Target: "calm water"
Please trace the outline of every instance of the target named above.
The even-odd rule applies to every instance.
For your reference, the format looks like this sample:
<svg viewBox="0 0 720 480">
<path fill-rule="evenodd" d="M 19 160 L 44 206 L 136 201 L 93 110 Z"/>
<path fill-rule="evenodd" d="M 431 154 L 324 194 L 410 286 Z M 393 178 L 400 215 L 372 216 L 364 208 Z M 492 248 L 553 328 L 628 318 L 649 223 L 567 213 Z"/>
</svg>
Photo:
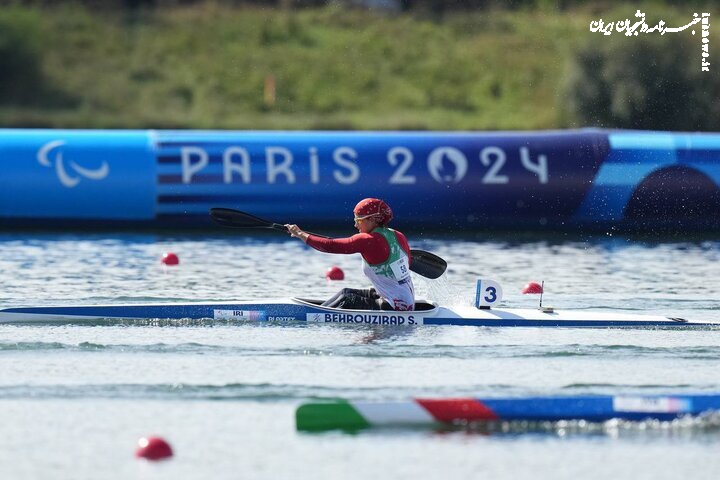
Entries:
<svg viewBox="0 0 720 480">
<path fill-rule="evenodd" d="M 371 329 L 361 326 L 216 324 L 195 325 L 0 326 L 0 478 L 70 478 L 74 479 L 379 478 L 716 478 L 720 470 L 720 419 L 670 424 L 607 424 L 596 428 L 558 426 L 542 432 L 485 435 L 477 432 L 436 432 L 425 430 L 378 430 L 357 434 L 299 434 L 294 429 L 294 409 L 303 401 L 319 398 L 398 400 L 418 396 L 720 392 L 720 331 L 587 330 L 573 329 L 486 329 L 466 327 L 427 327 L 416 329 Z M 357 257 L 332 256 L 311 251 L 299 242 L 276 237 L 180 237 L 145 235 L 83 235 L 0 234 L 0 306 L 178 300 L 234 300 L 297 295 L 327 297 L 343 286 L 364 286 Z M 491 278 L 503 283 L 507 306 L 534 306 L 538 299 L 518 293 L 527 280 L 546 280 L 545 304 L 573 308 L 610 308 L 720 321 L 720 242 L 640 243 L 619 239 L 547 242 L 537 241 L 424 239 L 413 243 L 413 247 L 429 249 L 449 260 L 450 271 L 438 281 L 415 283 L 422 295 L 447 303 L 472 303 L 476 277 Z M 158 433 L 169 440 L 177 453 L 173 460 L 152 465 L 132 458 L 138 437 Z M 323 272 L 333 264 L 345 269 L 346 281 L 327 284 Z M 158 261 L 164 251 L 178 253 L 181 265 L 163 269 Z"/>
</svg>

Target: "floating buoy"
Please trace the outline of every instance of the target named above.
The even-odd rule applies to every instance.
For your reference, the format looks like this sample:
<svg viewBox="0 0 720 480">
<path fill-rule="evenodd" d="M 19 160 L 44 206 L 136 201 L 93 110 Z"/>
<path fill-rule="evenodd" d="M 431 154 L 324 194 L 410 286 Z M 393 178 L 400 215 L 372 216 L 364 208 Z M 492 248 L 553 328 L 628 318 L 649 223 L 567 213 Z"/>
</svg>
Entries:
<svg viewBox="0 0 720 480">
<path fill-rule="evenodd" d="M 170 266 L 177 265 L 179 264 L 179 260 L 178 256 L 174 253 L 170 252 L 165 252 L 162 257 L 161 262 L 162 264 Z"/>
<path fill-rule="evenodd" d="M 152 461 L 162 460 L 173 456 L 173 452 L 171 447 L 167 441 L 160 437 L 151 436 L 149 437 L 143 437 L 138 440 L 138 447 L 135 452 L 135 457 L 142 458 Z"/>
<path fill-rule="evenodd" d="M 327 270 L 326 275 L 325 275 L 328 280 L 343 280 L 344 278 L 344 273 L 342 269 L 336 266 L 332 266 Z"/>
<path fill-rule="evenodd" d="M 542 294 L 543 292 L 543 288 L 539 283 L 535 282 L 530 282 L 524 286 L 522 290 L 522 294 Z"/>
</svg>

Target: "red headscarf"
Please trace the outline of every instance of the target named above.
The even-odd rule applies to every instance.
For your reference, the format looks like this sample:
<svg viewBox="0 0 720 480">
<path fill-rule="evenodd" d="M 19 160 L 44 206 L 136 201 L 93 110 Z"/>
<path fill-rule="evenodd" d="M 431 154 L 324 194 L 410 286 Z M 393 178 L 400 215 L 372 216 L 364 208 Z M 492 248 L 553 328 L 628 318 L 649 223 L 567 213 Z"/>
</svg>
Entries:
<svg viewBox="0 0 720 480">
<path fill-rule="evenodd" d="M 353 211 L 356 217 L 376 217 L 379 223 L 384 226 L 388 224 L 392 220 L 393 216 L 392 210 L 390 208 L 384 201 L 374 198 L 366 198 L 359 202 L 355 207 Z"/>
</svg>

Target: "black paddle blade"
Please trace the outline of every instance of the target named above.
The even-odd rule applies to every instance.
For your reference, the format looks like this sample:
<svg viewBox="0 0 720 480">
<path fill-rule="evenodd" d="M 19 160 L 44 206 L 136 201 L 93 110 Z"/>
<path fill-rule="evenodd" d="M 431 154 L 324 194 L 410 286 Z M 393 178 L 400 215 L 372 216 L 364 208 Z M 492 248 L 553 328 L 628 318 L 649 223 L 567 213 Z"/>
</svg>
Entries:
<svg viewBox="0 0 720 480">
<path fill-rule="evenodd" d="M 274 223 L 244 212 L 232 209 L 222 208 L 210 208 L 210 217 L 219 224 L 227 227 L 242 228 L 271 228 L 284 230 L 283 226 Z"/>
<path fill-rule="evenodd" d="M 215 207 L 210 209 L 210 215 L 212 219 L 222 226 L 237 228 L 269 228 L 287 233 L 287 228 L 282 224 L 274 223 L 270 221 L 262 219 L 248 213 L 232 209 Z M 310 232 L 305 232 L 312 235 L 324 238 L 328 237 Z"/>
<path fill-rule="evenodd" d="M 412 259 L 410 269 L 414 272 L 424 277 L 431 279 L 437 279 L 447 270 L 447 263 L 445 260 L 438 256 L 426 251 L 412 249 L 410 253 Z"/>
</svg>

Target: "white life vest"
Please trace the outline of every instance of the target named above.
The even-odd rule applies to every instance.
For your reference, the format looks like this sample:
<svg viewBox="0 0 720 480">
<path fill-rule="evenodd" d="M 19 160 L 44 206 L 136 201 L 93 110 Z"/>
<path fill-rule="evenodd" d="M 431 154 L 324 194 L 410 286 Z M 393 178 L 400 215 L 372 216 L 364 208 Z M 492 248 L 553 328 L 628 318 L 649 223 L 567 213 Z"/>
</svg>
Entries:
<svg viewBox="0 0 720 480">
<path fill-rule="evenodd" d="M 399 244 L 395 231 L 386 227 L 378 227 L 372 232 L 381 234 L 389 244 L 390 252 L 387 260 L 381 263 L 372 265 L 363 259 L 363 272 L 370 280 L 379 295 L 383 298 L 396 310 L 414 310 L 414 288 L 410 273 L 408 256 Z"/>
</svg>

